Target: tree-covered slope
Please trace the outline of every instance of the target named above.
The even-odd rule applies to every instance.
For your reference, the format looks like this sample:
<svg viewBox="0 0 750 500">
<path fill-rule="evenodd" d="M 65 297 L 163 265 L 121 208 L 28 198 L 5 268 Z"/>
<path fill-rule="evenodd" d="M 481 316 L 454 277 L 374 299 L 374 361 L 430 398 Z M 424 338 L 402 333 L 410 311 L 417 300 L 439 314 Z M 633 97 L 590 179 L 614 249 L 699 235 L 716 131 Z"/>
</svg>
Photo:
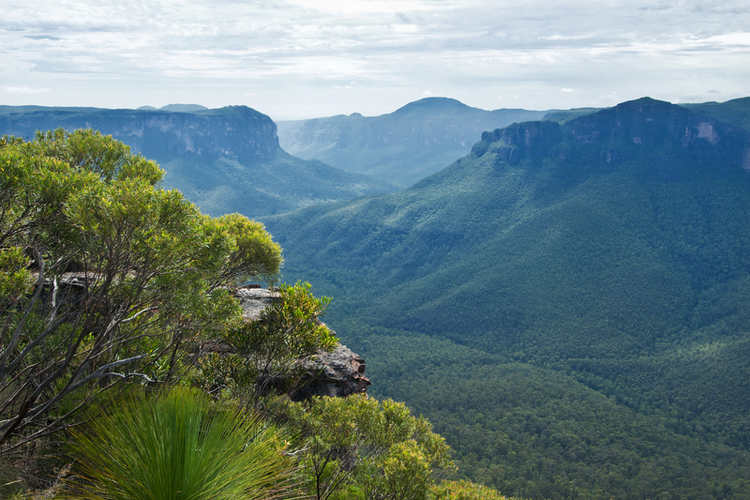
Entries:
<svg viewBox="0 0 750 500">
<path fill-rule="evenodd" d="M 742 97 L 722 102 L 684 103 L 680 105 L 694 111 L 711 117 L 726 123 L 750 130 L 750 97 Z M 595 112 L 600 110 L 600 108 L 576 108 L 567 110 L 551 110 L 544 115 L 544 120 L 556 121 L 562 123 L 564 123 L 578 117 Z"/>
<path fill-rule="evenodd" d="M 710 102 L 695 104 L 685 104 L 685 106 L 694 111 L 702 113 L 722 121 L 750 130 L 750 97 L 744 97 L 727 101 L 722 103 L 714 102 Z"/>
<path fill-rule="evenodd" d="M 506 126 L 513 122 L 541 119 L 545 112 L 517 109 L 502 109 L 489 111 L 467 106 L 457 100 L 446 98 L 426 98 L 408 104 L 392 113 L 367 118 L 358 113 L 306 120 L 278 122 L 281 145 L 291 153 L 306 159 L 316 159 L 345 170 L 369 175 L 405 187 L 441 169 L 446 165 L 467 153 L 481 132 Z"/>
<path fill-rule="evenodd" d="M 564 122 L 528 122 L 485 133 L 468 156 L 403 192 L 310 209 L 267 219 L 268 227 L 285 248 L 286 276 L 310 279 L 320 291 L 336 298 L 328 319 L 345 341 L 367 356 L 376 393 L 401 398 L 433 420 L 457 450 L 462 468 L 512 494 L 558 498 L 568 496 L 629 498 L 635 490 L 649 497 L 718 497 L 728 492 L 739 498 L 750 493 L 743 470 L 750 466 L 748 357 L 750 313 L 743 305 L 750 296 L 750 148 L 746 131 L 665 102 L 644 98 Z M 397 360 L 403 356 L 413 361 L 405 370 Z"/>
<path fill-rule="evenodd" d="M 185 105 L 174 105 L 165 110 L 113 110 L 86 108 L 0 107 L 0 135 L 9 134 L 32 139 L 37 130 L 93 128 L 124 142 L 136 151 L 159 162 L 166 171 L 165 186 L 177 188 L 205 211 L 212 214 L 239 212 L 252 216 L 272 214 L 323 202 L 352 199 L 362 195 L 388 191 L 392 188 L 386 183 L 333 168 L 316 161 L 305 161 L 288 154 L 279 147 L 275 123 L 269 117 L 250 108 L 240 106 L 203 110 Z"/>
</svg>

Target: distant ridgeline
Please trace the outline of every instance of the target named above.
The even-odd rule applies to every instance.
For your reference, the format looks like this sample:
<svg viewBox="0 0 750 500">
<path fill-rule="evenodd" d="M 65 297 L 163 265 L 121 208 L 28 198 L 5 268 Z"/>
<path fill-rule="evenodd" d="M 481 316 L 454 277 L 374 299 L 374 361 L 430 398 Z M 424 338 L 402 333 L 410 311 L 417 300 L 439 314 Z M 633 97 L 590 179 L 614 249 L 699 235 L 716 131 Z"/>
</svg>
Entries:
<svg viewBox="0 0 750 500">
<path fill-rule="evenodd" d="M 491 111 L 470 107 L 454 99 L 432 97 L 409 103 L 392 113 L 367 118 L 358 113 L 305 120 L 278 122 L 281 145 L 291 153 L 306 159 L 316 159 L 345 170 L 387 180 L 401 187 L 406 187 L 439 170 L 467 153 L 482 131 L 503 127 L 517 121 L 542 119 L 546 112 L 520 109 L 502 109 Z"/>
<path fill-rule="evenodd" d="M 456 450 L 461 470 L 510 494 L 535 498 L 750 498 L 750 283 L 750 139 L 746 128 L 750 99 L 685 107 L 645 98 L 575 117 L 516 124 L 484 134 L 468 155 L 403 192 L 312 208 L 263 220 L 285 249 L 285 279 L 307 278 L 317 285 L 315 291 L 336 297 L 326 318 L 345 342 L 366 357 L 376 395 L 400 399 L 428 417 Z"/>
<path fill-rule="evenodd" d="M 370 117 L 357 113 L 314 119 L 278 122 L 279 140 L 284 149 L 302 158 L 319 160 L 338 168 L 352 172 L 370 175 L 404 188 L 438 171 L 469 152 L 472 145 L 482 132 L 507 126 L 514 122 L 542 120 L 564 123 L 578 117 L 598 111 L 597 108 L 537 111 L 519 109 L 501 109 L 490 111 L 468 106 L 454 99 L 431 97 L 412 102 L 391 113 Z M 689 104 L 685 106 L 731 124 L 750 128 L 750 97 L 722 103 Z"/>
<path fill-rule="evenodd" d="M 333 168 L 316 161 L 304 161 L 288 154 L 279 147 L 275 123 L 267 116 L 243 105 L 208 110 L 199 105 L 169 105 L 159 110 L 152 108 L 133 110 L 124 109 L 64 108 L 31 106 L 15 107 L 0 106 L 0 135 L 9 134 L 31 139 L 38 130 L 93 128 L 124 142 L 143 155 L 158 162 L 166 170 L 165 185 L 179 189 L 206 212 L 215 215 L 231 212 L 240 212 L 249 216 L 267 215 L 323 202 L 352 199 L 358 196 L 392 190 L 390 184 Z"/>
</svg>

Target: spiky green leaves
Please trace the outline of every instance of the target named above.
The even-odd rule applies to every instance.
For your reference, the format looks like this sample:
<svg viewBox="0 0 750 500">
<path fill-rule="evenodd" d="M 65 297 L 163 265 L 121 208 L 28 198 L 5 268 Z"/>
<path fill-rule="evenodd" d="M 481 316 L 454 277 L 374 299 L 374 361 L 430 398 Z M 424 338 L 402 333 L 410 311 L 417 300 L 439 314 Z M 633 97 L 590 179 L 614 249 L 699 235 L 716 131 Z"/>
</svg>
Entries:
<svg viewBox="0 0 750 500">
<path fill-rule="evenodd" d="M 282 454 L 286 441 L 277 429 L 250 415 L 219 408 L 198 392 L 183 388 L 178 388 L 167 394 L 154 398 L 132 396 L 107 409 L 86 428 L 75 432 L 72 453 L 76 461 L 76 476 L 70 483 L 71 497 L 76 498 L 119 500 L 152 500 L 257 499 L 290 498 L 293 492 L 293 462 Z"/>
</svg>

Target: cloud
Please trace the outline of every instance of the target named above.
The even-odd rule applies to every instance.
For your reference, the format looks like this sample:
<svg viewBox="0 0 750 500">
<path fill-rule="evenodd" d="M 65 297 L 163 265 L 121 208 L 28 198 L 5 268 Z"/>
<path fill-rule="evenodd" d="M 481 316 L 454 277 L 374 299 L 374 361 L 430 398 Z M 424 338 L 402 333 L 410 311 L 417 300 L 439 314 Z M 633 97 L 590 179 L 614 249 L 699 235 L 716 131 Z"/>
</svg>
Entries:
<svg viewBox="0 0 750 500">
<path fill-rule="evenodd" d="M 0 26 L 0 53 L 3 57 L 5 83 L 36 81 L 40 88 L 56 88 L 54 96 L 70 100 L 64 104 L 90 104 L 156 102 L 182 91 L 181 100 L 195 102 L 194 94 L 215 100 L 207 105 L 244 102 L 248 95 L 257 97 L 263 110 L 321 109 L 321 114 L 361 110 L 358 106 L 392 110 L 429 87 L 439 95 L 465 96 L 478 106 L 495 106 L 498 95 L 518 96 L 513 105 L 536 107 L 597 104 L 617 96 L 658 94 L 666 97 L 701 94 L 708 88 L 721 90 L 713 99 L 745 91 L 750 55 L 750 13 L 745 0 L 726 0 L 718 7 L 688 0 L 678 4 L 640 0 L 612 0 L 594 7 L 586 0 L 559 1 L 529 0 L 521 10 L 516 1 L 360 0 L 298 0 L 241 2 L 229 0 L 183 2 L 179 0 L 104 2 L 89 0 L 39 0 L 33 4 L 19 0 L 7 0 Z M 333 89 L 348 93 L 346 98 L 335 95 Z"/>
<path fill-rule="evenodd" d="M 29 39 L 36 40 L 50 40 L 55 41 L 60 40 L 60 38 L 55 36 L 47 35 L 24 35 L 24 37 Z"/>
<path fill-rule="evenodd" d="M 10 94 L 27 95 L 31 95 L 42 94 L 50 92 L 50 88 L 38 88 L 26 86 L 5 86 L 1 89 L 6 93 Z"/>
</svg>

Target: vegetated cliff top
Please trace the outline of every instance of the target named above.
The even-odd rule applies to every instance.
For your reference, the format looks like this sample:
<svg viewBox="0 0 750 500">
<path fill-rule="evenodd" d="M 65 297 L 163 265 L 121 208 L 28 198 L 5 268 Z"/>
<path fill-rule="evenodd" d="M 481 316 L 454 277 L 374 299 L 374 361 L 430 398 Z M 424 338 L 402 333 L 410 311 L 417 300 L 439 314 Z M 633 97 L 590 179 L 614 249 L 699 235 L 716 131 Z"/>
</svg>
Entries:
<svg viewBox="0 0 750 500">
<path fill-rule="evenodd" d="M 353 394 L 366 393 L 371 381 L 365 376 L 366 366 L 365 360 L 346 346 L 340 343 L 331 351 L 319 350 L 314 356 L 297 361 L 302 373 L 295 373 L 295 382 L 290 390 L 290 397 L 294 400 L 308 399 L 313 396 L 320 396 L 343 397 Z M 240 303 L 243 313 L 243 318 L 247 321 L 256 321 L 260 320 L 264 311 L 279 299 L 279 294 L 269 289 L 252 287 L 239 287 L 234 293 Z"/>
<path fill-rule="evenodd" d="M 161 107 L 160 109 L 164 111 L 181 112 L 194 112 L 198 111 L 207 110 L 208 108 L 204 106 L 197 104 L 181 104 L 177 103 L 175 104 L 169 104 Z"/>
</svg>

